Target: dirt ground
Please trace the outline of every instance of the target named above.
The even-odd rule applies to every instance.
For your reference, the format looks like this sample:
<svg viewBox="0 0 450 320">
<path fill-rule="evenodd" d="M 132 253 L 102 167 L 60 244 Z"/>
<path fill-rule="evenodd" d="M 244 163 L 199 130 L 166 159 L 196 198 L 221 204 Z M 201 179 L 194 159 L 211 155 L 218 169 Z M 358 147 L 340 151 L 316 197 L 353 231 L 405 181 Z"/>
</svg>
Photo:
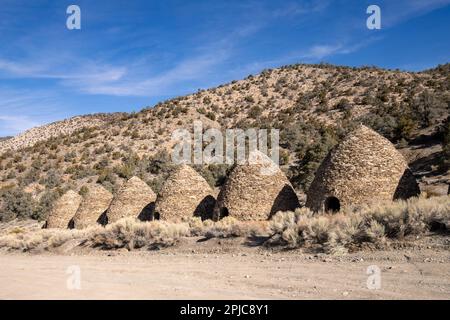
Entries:
<svg viewBox="0 0 450 320">
<path fill-rule="evenodd" d="M 272 250 L 260 247 L 243 246 L 240 239 L 219 240 L 213 239 L 203 242 L 197 242 L 193 239 L 189 239 L 175 247 L 149 251 L 87 251 L 64 248 L 59 253 L 0 253 L 0 299 L 7 299 L 450 299 L 450 239 L 442 236 L 438 241 L 429 239 L 419 244 L 403 245 L 385 251 L 364 251 L 338 256 L 309 253 L 299 250 Z M 381 287 L 377 289 L 367 287 L 367 268 L 374 265 L 380 268 Z"/>
</svg>

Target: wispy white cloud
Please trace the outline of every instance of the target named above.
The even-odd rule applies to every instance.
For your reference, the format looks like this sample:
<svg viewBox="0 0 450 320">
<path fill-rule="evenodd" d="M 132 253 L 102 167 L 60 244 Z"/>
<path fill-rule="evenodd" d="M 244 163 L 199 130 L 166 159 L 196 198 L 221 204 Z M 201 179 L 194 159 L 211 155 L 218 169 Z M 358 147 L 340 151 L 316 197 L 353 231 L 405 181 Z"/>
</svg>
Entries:
<svg viewBox="0 0 450 320">
<path fill-rule="evenodd" d="M 312 62 L 320 60 L 328 57 L 337 55 L 350 54 L 359 50 L 373 43 L 382 39 L 382 36 L 376 37 L 371 37 L 358 42 L 350 43 L 345 43 L 341 42 L 330 44 L 323 44 L 315 45 L 304 51 L 296 54 L 291 52 L 290 56 L 297 56 L 298 58 L 307 62 Z"/>
<path fill-rule="evenodd" d="M 260 71 L 265 68 L 271 68 L 293 63 L 317 63 L 321 62 L 325 59 L 339 55 L 344 55 L 353 53 L 368 46 L 373 43 L 382 39 L 381 35 L 376 37 L 371 37 L 358 42 L 339 42 L 316 44 L 303 49 L 292 51 L 279 57 L 269 60 L 259 61 L 255 61 L 230 71 L 230 73 L 244 75 L 253 74 Z"/>
<path fill-rule="evenodd" d="M 84 79 L 96 81 L 116 81 L 121 79 L 126 72 L 126 67 L 116 67 L 105 65 L 99 65 L 92 61 L 81 60 L 78 64 L 68 64 L 58 68 L 55 71 L 55 66 L 50 63 L 51 58 L 45 61 L 12 61 L 4 59 L 0 59 L 0 77 L 2 74 L 6 77 L 17 78 L 44 79 L 67 80 L 71 80 Z"/>
<path fill-rule="evenodd" d="M 135 77 L 131 74 L 122 78 L 118 81 L 111 81 L 107 82 L 99 81 L 71 80 L 70 84 L 75 86 L 85 93 L 124 96 L 151 96 L 172 95 L 181 87 L 188 91 L 203 85 L 209 85 L 208 81 L 214 73 L 223 73 L 219 68 L 232 57 L 235 49 L 241 40 L 246 39 L 258 32 L 276 19 L 286 16 L 292 16 L 305 15 L 323 10 L 328 7 L 330 0 L 312 0 L 311 1 L 282 3 L 277 10 L 271 11 L 266 8 L 260 8 L 251 21 L 237 26 L 219 41 L 214 40 L 204 45 L 200 48 L 193 49 L 189 56 L 165 71 L 145 77 Z M 316 47 L 315 51 L 327 50 L 327 48 Z M 327 52 L 321 52 L 324 57 Z"/>
<path fill-rule="evenodd" d="M 10 116 L 0 115 L 0 136 L 13 135 L 20 133 L 32 127 L 39 125 L 40 123 L 35 121 L 31 119 L 27 116 Z"/>
<path fill-rule="evenodd" d="M 0 99 L 0 136 L 9 135 L 14 135 L 33 127 L 59 119 L 64 118 L 68 111 L 64 106 L 62 100 L 50 92 L 35 90 L 22 90 L 0 87 L 0 95 L 3 99 Z"/>
<path fill-rule="evenodd" d="M 295 16 L 309 14 L 319 12 L 325 10 L 329 6 L 330 2 L 329 0 L 314 0 L 312 1 L 292 2 L 288 2 L 273 12 L 273 17 L 278 17 Z"/>
<path fill-rule="evenodd" d="M 40 71 L 40 68 L 36 67 L 37 66 L 26 65 L 18 62 L 6 60 L 4 59 L 0 59 L 0 71 L 6 72 L 10 75 L 21 76 L 28 76 L 32 74 L 34 74 Z"/>
<path fill-rule="evenodd" d="M 393 27 L 393 26 L 406 21 L 429 13 L 437 9 L 450 5 L 450 0 L 400 0 L 396 1 L 387 1 L 382 7 L 382 23 L 383 27 Z"/>
<path fill-rule="evenodd" d="M 105 81 L 101 79 L 73 79 L 67 82 L 67 84 L 77 87 L 80 91 L 91 94 L 99 94 L 123 96 L 157 96 L 174 94 L 182 83 L 186 87 L 192 86 L 192 82 L 208 79 L 208 75 L 212 73 L 215 68 L 228 58 L 231 53 L 229 48 L 222 48 L 211 52 L 207 52 L 195 57 L 190 57 L 180 62 L 170 69 L 155 75 L 135 77 L 131 76 L 119 81 Z"/>
<path fill-rule="evenodd" d="M 179 84 L 188 85 L 190 81 L 204 81 L 217 67 L 231 56 L 233 48 L 240 39 L 245 38 L 257 32 L 260 28 L 257 24 L 248 24 L 238 28 L 220 40 L 204 44 L 200 47 L 190 49 L 182 60 L 177 63 L 171 63 L 172 66 L 158 71 L 158 62 L 153 62 L 146 58 L 135 59 L 123 65 L 115 65 L 83 58 L 73 57 L 65 53 L 65 57 L 69 62 L 63 63 L 56 53 L 49 53 L 44 59 L 31 56 L 26 59 L 12 61 L 0 57 L 0 78 L 41 79 L 51 79 L 63 86 L 85 94 L 121 96 L 155 96 L 175 94 Z"/>
<path fill-rule="evenodd" d="M 208 85 L 209 79 L 216 73 L 220 73 L 220 68 L 222 64 L 231 58 L 235 48 L 241 40 L 249 37 L 261 29 L 261 25 L 256 22 L 239 26 L 220 39 L 207 42 L 196 48 L 192 48 L 186 53 L 184 58 L 168 67 L 158 71 L 157 62 L 149 61 L 149 59 L 137 59 L 126 66 L 120 66 L 102 65 L 86 60 L 65 72 L 52 73 L 40 72 L 29 76 L 52 78 L 59 80 L 62 85 L 76 90 L 82 93 L 96 95 L 127 96 L 140 96 L 151 97 L 177 94 L 181 87 L 184 91 L 196 89 L 200 86 Z"/>
<path fill-rule="evenodd" d="M 344 45 L 340 44 L 324 44 L 320 45 L 315 45 L 310 48 L 303 53 L 298 54 L 298 58 L 302 59 L 311 60 L 309 59 L 315 60 L 319 60 L 329 56 L 343 52 L 343 50 L 350 52 L 349 49 L 345 49 Z"/>
</svg>

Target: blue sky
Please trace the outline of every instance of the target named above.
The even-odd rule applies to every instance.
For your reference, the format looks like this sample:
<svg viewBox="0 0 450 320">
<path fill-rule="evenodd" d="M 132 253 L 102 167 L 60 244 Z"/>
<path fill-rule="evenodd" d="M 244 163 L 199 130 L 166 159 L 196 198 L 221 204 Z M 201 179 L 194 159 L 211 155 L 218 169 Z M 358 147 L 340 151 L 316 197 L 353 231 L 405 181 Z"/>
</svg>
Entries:
<svg viewBox="0 0 450 320">
<path fill-rule="evenodd" d="M 31 127 L 76 115 L 100 112 L 136 111 L 171 97 L 182 95 L 257 73 L 263 69 L 294 63 L 315 63 L 324 62 L 351 66 L 370 65 L 416 71 L 449 62 L 450 44 L 450 0 L 394 0 L 383 1 L 346 0 L 270 1 L 264 0 L 216 1 L 170 0 L 158 1 L 66 0 L 50 1 L 0 0 L 0 136 L 14 135 Z M 371 3 L 381 7 L 382 30 L 369 30 L 366 26 L 366 9 Z M 66 9 L 71 3 L 81 7 L 81 30 L 67 30 L 66 25 Z"/>
</svg>

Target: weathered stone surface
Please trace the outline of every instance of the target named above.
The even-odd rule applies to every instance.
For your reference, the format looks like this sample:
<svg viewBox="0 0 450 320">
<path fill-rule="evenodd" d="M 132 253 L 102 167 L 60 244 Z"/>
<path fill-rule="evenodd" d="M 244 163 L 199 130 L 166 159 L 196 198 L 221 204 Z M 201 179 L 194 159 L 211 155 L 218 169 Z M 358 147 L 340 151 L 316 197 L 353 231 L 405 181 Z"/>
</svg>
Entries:
<svg viewBox="0 0 450 320">
<path fill-rule="evenodd" d="M 107 223 L 115 222 L 126 217 L 131 217 L 140 218 L 143 220 L 144 211 L 151 211 L 157 196 L 150 187 L 143 181 L 137 177 L 132 177 L 121 187 L 113 199 L 106 213 Z"/>
<path fill-rule="evenodd" d="M 71 190 L 69 190 L 56 201 L 53 206 L 49 214 L 46 224 L 46 228 L 61 228 L 65 229 L 69 227 L 69 224 L 74 216 L 80 205 L 82 198 L 79 194 Z"/>
<path fill-rule="evenodd" d="M 283 211 L 294 210 L 300 206 L 297 196 L 290 183 L 284 174 L 276 164 L 269 158 L 258 151 L 255 151 L 250 154 L 251 161 L 247 161 L 247 163 L 235 166 L 227 179 L 218 196 L 215 211 L 215 217 L 231 216 L 241 220 L 267 220 L 274 214 L 279 211 Z"/>
<path fill-rule="evenodd" d="M 399 199 L 406 199 L 420 194 L 419 187 L 404 158 L 387 139 L 370 129 L 362 125 L 346 137 L 343 142 L 331 151 L 320 166 L 308 191 L 306 206 L 315 211 L 332 210 L 333 204 L 338 203 L 338 207 L 367 204 L 371 202 Z"/>
<path fill-rule="evenodd" d="M 114 196 L 107 190 L 99 184 L 95 184 L 88 187 L 88 193 L 84 196 L 80 206 L 77 211 L 73 218 L 74 228 L 78 229 L 82 229 L 91 226 L 97 225 L 100 218 L 105 212 L 108 208 Z"/>
<path fill-rule="evenodd" d="M 163 220 L 179 220 L 184 217 L 199 216 L 203 219 L 211 218 L 215 202 L 212 189 L 203 177 L 197 173 L 194 169 L 187 165 L 179 165 L 170 175 L 158 196 L 155 206 L 155 215 L 159 215 L 159 218 Z"/>
</svg>

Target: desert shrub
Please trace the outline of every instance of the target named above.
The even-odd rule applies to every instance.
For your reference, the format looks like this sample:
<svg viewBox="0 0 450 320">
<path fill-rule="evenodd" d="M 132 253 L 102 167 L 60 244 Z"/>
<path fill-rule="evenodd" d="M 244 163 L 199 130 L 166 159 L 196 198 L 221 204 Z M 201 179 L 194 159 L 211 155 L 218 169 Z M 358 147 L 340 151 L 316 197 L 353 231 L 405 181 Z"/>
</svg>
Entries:
<svg viewBox="0 0 450 320">
<path fill-rule="evenodd" d="M 207 96 L 203 98 L 203 103 L 207 105 L 211 103 L 212 102 L 210 97 Z"/>
<path fill-rule="evenodd" d="M 79 193 L 78 191 L 79 195 L 84 196 L 88 194 L 89 192 L 89 188 L 86 186 L 82 186 L 79 191 Z"/>
<path fill-rule="evenodd" d="M 105 169 L 100 172 L 96 182 L 100 184 L 104 187 L 110 192 L 114 192 L 116 188 L 115 187 L 117 180 L 116 176 L 112 171 L 111 169 Z"/>
<path fill-rule="evenodd" d="M 206 228 L 203 233 L 206 238 L 225 238 L 246 236 L 250 235 L 249 228 L 250 224 L 238 221 L 238 220 L 232 217 L 226 217 L 215 223 L 210 224 L 210 226 Z"/>
<path fill-rule="evenodd" d="M 206 113 L 206 117 L 213 121 L 217 120 L 216 119 L 216 114 L 214 112 L 210 111 Z"/>
<path fill-rule="evenodd" d="M 25 171 L 26 170 L 26 166 L 24 164 L 19 163 L 19 164 L 15 166 L 17 167 L 15 167 L 18 172 L 21 173 Z"/>
<path fill-rule="evenodd" d="M 35 211 L 34 216 L 32 216 L 32 218 L 40 221 L 46 219 L 55 201 L 63 194 L 64 190 L 64 189 L 55 188 L 50 190 L 48 189 L 44 191 L 40 198 Z"/>
<path fill-rule="evenodd" d="M 175 245 L 181 237 L 196 237 L 200 236 L 225 238 L 264 233 L 264 229 L 260 224 L 242 223 L 232 218 L 227 218 L 215 223 L 210 220 L 203 221 L 197 217 L 191 217 L 178 222 L 157 221 L 143 222 L 133 218 L 125 218 L 105 227 L 92 227 L 82 230 L 72 230 L 38 229 L 33 232 L 11 232 L 5 236 L 0 237 L 0 247 L 28 251 L 37 248 L 50 249 L 60 246 L 70 240 L 76 239 L 85 246 L 107 250 L 125 248 L 129 250 L 143 248 L 150 249 L 166 247 Z"/>
<path fill-rule="evenodd" d="M 114 129 L 111 129 L 111 136 L 119 136 L 121 132 L 120 129 L 116 128 L 112 128 Z"/>
<path fill-rule="evenodd" d="M 437 95 L 433 93 L 428 90 L 424 90 L 423 92 L 419 94 L 417 98 L 413 100 L 411 107 L 412 110 L 414 110 L 414 115 L 416 120 L 422 128 L 427 127 L 436 122 L 446 111 L 447 107 L 447 103 Z"/>
<path fill-rule="evenodd" d="M 15 219 L 36 218 L 37 205 L 30 194 L 25 192 L 19 188 L 14 188 L 1 193 L 2 203 L 2 209 L 0 215 L 0 219 L 2 222 L 11 220 Z"/>
<path fill-rule="evenodd" d="M 188 223 L 171 223 L 162 221 L 146 222 L 141 222 L 136 219 L 130 218 L 123 219 L 111 225 L 106 226 L 106 228 L 100 232 L 95 234 L 88 238 L 88 242 L 94 247 L 105 249 L 109 249 L 126 248 L 130 250 L 145 247 L 149 248 L 162 246 L 163 247 L 174 245 L 179 238 L 190 235 Z"/>
<path fill-rule="evenodd" d="M 255 101 L 254 97 L 250 95 L 246 95 L 248 96 L 245 96 L 244 100 L 249 103 L 254 103 Z"/>
<path fill-rule="evenodd" d="M 194 168 L 208 183 L 211 187 L 215 187 L 223 185 L 227 176 L 229 172 L 230 166 L 225 164 L 209 164 L 211 165 L 203 166 L 195 166 Z"/>
<path fill-rule="evenodd" d="M 146 180 L 146 182 L 151 188 L 154 192 L 158 194 L 161 190 L 166 180 L 166 176 L 162 175 L 157 175 L 159 176 Z"/>
<path fill-rule="evenodd" d="M 280 166 L 286 165 L 288 164 L 290 159 L 290 155 L 289 151 L 288 151 L 284 149 L 280 149 L 279 158 L 279 162 Z"/>
<path fill-rule="evenodd" d="M 31 164 L 31 167 L 37 170 L 40 169 L 41 169 L 42 165 L 42 162 L 40 158 L 36 158 L 38 159 L 33 160 Z"/>
<path fill-rule="evenodd" d="M 413 134 L 414 130 L 416 130 L 418 126 L 417 122 L 410 116 L 408 115 L 404 115 L 399 118 L 395 133 L 395 140 L 402 140 L 400 139 L 410 140 Z"/>
<path fill-rule="evenodd" d="M 108 168 L 110 166 L 110 162 L 108 158 L 104 157 L 98 161 L 94 166 L 93 168 L 98 171 L 99 171 L 103 169 Z"/>
<path fill-rule="evenodd" d="M 132 130 L 131 137 L 133 139 L 139 139 L 140 135 L 138 131 L 139 130 L 134 130 L 133 132 Z"/>
<path fill-rule="evenodd" d="M 75 229 L 71 230 L 47 229 L 39 229 L 33 232 L 10 232 L 0 238 L 0 248 L 7 248 L 15 250 L 19 250 L 25 252 L 41 248 L 46 250 L 59 247 L 68 241 L 76 239 L 86 239 L 90 233 L 95 233 L 101 227 L 93 227 L 88 229 L 80 230 Z"/>
<path fill-rule="evenodd" d="M 148 167 L 148 171 L 153 174 L 157 175 L 167 173 L 171 170 L 172 166 L 171 163 L 171 159 L 170 155 L 167 151 L 163 150 L 158 152 L 149 159 Z"/>
<path fill-rule="evenodd" d="M 294 212 L 279 212 L 272 219 L 269 226 L 271 235 L 266 245 L 280 245 L 295 248 L 303 246 L 320 246 L 324 252 L 339 247 L 344 249 L 366 242 L 378 244 L 384 244 L 387 239 L 402 239 L 408 236 L 416 236 L 434 230 L 438 225 L 440 229 L 450 230 L 449 220 L 450 216 L 450 198 L 445 196 L 431 199 L 416 198 L 404 201 L 372 205 L 368 207 L 354 208 L 347 208 L 344 212 L 336 214 L 314 214 L 306 208 L 298 209 Z"/>
<path fill-rule="evenodd" d="M 351 105 L 347 98 L 343 98 L 335 105 L 335 109 L 337 109 L 343 111 L 348 109 L 351 108 Z"/>
<path fill-rule="evenodd" d="M 7 179 L 15 179 L 16 177 L 17 176 L 15 171 L 11 170 L 7 173 L 6 178 Z"/>
<path fill-rule="evenodd" d="M 320 139 L 307 146 L 303 154 L 297 153 L 299 159 L 293 167 L 289 168 L 288 174 L 291 180 L 291 182 L 295 187 L 299 187 L 304 190 L 308 189 L 314 178 L 315 173 L 323 160 L 331 149 L 337 143 L 337 139 L 334 133 L 326 130 L 322 132 Z"/>
<path fill-rule="evenodd" d="M 23 176 L 18 179 L 19 183 L 21 186 L 25 186 L 35 182 L 39 181 L 40 177 L 40 173 L 41 171 L 32 167 L 23 175 Z"/>
<path fill-rule="evenodd" d="M 77 155 L 75 151 L 69 151 L 71 152 L 67 152 L 64 156 L 64 161 L 67 162 L 71 162 L 75 159 Z"/>
<path fill-rule="evenodd" d="M 315 134 L 314 129 L 309 127 L 307 123 L 294 123 L 296 124 L 285 127 L 280 133 L 280 142 L 281 146 L 290 150 L 291 152 L 304 154 L 308 144 L 307 137 L 308 136 L 313 139 Z"/>
<path fill-rule="evenodd" d="M 78 179 L 82 179 L 86 177 L 95 175 L 96 171 L 93 169 L 87 166 L 81 165 L 75 165 L 67 167 L 64 173 L 67 174 L 71 174 L 73 179 L 78 180 Z"/>
<path fill-rule="evenodd" d="M 443 151 L 442 164 L 441 164 L 445 171 L 450 169 L 450 117 L 448 117 L 441 127 L 440 129 L 442 137 L 442 145 Z"/>
<path fill-rule="evenodd" d="M 60 175 L 56 170 L 52 169 L 47 174 L 47 175 L 40 180 L 40 184 L 44 185 L 48 188 L 54 188 L 62 184 L 62 179 Z"/>
<path fill-rule="evenodd" d="M 131 178 L 134 174 L 135 168 L 132 164 L 126 164 L 122 165 L 114 167 L 114 171 L 119 177 L 127 179 Z"/>
<path fill-rule="evenodd" d="M 248 115 L 248 117 L 254 119 L 255 119 L 261 116 L 262 112 L 262 108 L 258 106 L 254 106 L 249 110 Z"/>
<path fill-rule="evenodd" d="M 15 155 L 13 158 L 13 162 L 16 163 L 18 163 L 22 161 L 22 156 L 20 155 Z"/>
</svg>

